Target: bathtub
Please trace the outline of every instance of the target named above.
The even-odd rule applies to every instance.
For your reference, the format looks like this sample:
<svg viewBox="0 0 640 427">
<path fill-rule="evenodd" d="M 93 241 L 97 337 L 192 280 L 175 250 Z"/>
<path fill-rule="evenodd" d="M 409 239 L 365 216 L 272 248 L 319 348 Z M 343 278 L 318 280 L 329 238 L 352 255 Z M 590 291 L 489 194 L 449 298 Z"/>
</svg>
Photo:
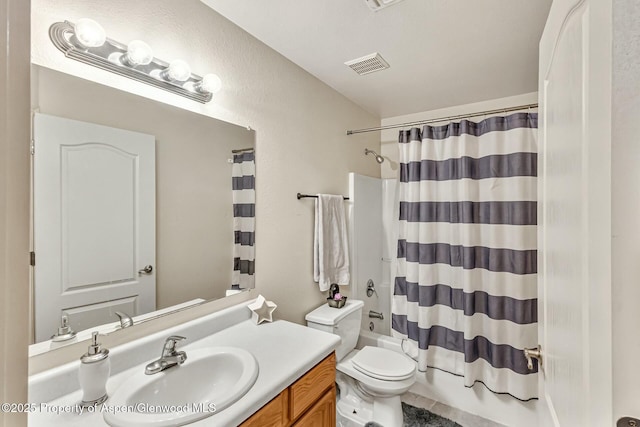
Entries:
<svg viewBox="0 0 640 427">
<path fill-rule="evenodd" d="M 401 340 L 390 336 L 384 335 L 366 330 L 362 329 L 360 332 L 358 341 L 357 346 L 358 349 L 362 349 L 365 346 L 370 346 L 386 348 L 397 352 L 402 353 Z"/>
</svg>

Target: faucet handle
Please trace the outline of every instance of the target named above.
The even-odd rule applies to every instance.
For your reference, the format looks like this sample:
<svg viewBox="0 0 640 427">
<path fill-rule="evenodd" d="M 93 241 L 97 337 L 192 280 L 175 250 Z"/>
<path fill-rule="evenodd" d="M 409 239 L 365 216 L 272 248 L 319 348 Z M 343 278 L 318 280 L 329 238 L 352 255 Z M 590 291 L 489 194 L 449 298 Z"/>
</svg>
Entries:
<svg viewBox="0 0 640 427">
<path fill-rule="evenodd" d="M 172 352 L 175 350 L 177 343 L 178 342 L 187 338 L 183 336 L 174 335 L 167 338 L 166 338 L 163 350 L 163 356 L 167 351 Z"/>
<path fill-rule="evenodd" d="M 127 327 L 132 326 L 134 323 L 130 316 L 129 317 L 126 313 L 119 311 L 115 311 L 115 315 L 119 318 L 121 328 L 123 329 Z"/>
</svg>

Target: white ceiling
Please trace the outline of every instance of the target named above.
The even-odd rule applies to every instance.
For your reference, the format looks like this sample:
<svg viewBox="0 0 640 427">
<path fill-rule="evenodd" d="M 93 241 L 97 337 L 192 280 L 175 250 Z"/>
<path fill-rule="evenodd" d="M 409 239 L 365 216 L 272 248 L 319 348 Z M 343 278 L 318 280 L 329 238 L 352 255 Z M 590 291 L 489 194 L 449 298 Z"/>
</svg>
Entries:
<svg viewBox="0 0 640 427">
<path fill-rule="evenodd" d="M 384 118 L 532 92 L 537 91 L 538 57 L 538 44 L 552 0 L 406 0 L 377 12 L 372 12 L 362 0 L 201 0 L 206 4 L 275 50 L 370 112 Z M 343 62 L 378 51 L 392 66 L 388 69 L 360 77 Z"/>
</svg>

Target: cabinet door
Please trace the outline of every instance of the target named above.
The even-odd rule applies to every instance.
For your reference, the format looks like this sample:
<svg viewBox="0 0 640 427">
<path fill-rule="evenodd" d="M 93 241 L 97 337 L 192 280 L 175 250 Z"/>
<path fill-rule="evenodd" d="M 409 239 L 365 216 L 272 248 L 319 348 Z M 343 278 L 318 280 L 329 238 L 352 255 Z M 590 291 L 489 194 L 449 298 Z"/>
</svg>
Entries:
<svg viewBox="0 0 640 427">
<path fill-rule="evenodd" d="M 336 367 L 335 353 L 332 353 L 303 376 L 290 387 L 290 416 L 291 420 L 295 420 L 307 410 L 312 404 L 318 400 L 327 389 L 335 384 L 335 365 Z"/>
<path fill-rule="evenodd" d="M 335 386 L 334 386 L 303 415 L 294 425 L 294 427 L 336 427 L 336 395 Z"/>
<path fill-rule="evenodd" d="M 243 423 L 242 423 L 241 427 L 281 427 L 289 424 L 289 420 L 287 419 L 288 409 L 288 389 L 286 389 Z"/>
</svg>

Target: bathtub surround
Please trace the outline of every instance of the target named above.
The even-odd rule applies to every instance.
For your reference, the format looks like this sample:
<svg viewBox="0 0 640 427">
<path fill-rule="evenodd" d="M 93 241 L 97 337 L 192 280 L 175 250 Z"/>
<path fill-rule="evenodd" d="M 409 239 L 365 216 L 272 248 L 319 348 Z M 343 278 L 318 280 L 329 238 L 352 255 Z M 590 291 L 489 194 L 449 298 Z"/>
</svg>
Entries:
<svg viewBox="0 0 640 427">
<path fill-rule="evenodd" d="M 387 264 L 383 254 L 384 235 L 382 231 L 383 227 L 383 184 L 381 179 L 353 173 L 349 173 L 351 212 L 349 218 L 349 226 L 351 250 L 351 264 L 352 296 L 364 302 L 362 325 L 365 330 L 372 328 L 376 332 L 388 335 L 390 331 L 390 293 L 389 281 L 383 274 L 383 267 L 381 263 Z M 369 318 L 368 314 L 370 310 L 382 313 L 385 319 Z M 373 283 L 376 292 L 370 295 L 367 291 L 367 284 L 370 279 Z"/>
<path fill-rule="evenodd" d="M 255 157 L 254 150 L 250 149 L 249 151 L 233 155 L 232 177 L 233 223 L 234 235 L 233 258 L 232 289 L 240 289 L 253 288 L 255 284 L 255 202 L 256 198 L 255 189 Z"/>
<path fill-rule="evenodd" d="M 417 360 L 420 372 L 433 367 L 464 377 L 466 387 L 473 387 L 477 381 L 496 393 L 507 393 L 521 400 L 537 399 L 537 364 L 529 371 L 522 350 L 537 344 L 536 182 L 537 114 L 517 113 L 504 117 L 493 117 L 477 123 L 467 120 L 438 127 L 430 126 L 400 132 L 400 222 L 398 246 L 398 267 L 394 290 L 392 328 L 398 336 L 409 339 L 405 351 Z"/>
</svg>

